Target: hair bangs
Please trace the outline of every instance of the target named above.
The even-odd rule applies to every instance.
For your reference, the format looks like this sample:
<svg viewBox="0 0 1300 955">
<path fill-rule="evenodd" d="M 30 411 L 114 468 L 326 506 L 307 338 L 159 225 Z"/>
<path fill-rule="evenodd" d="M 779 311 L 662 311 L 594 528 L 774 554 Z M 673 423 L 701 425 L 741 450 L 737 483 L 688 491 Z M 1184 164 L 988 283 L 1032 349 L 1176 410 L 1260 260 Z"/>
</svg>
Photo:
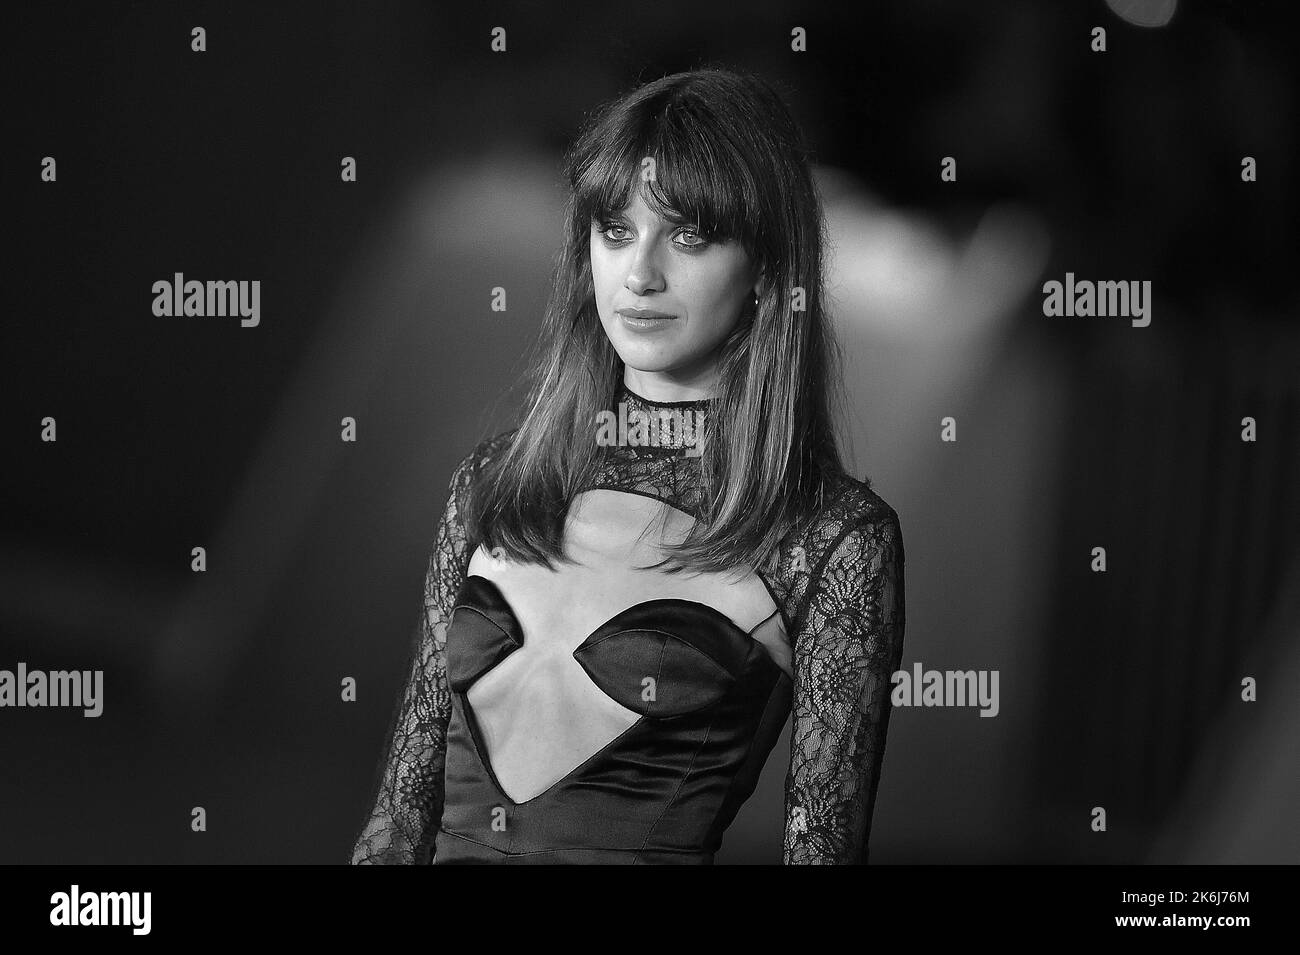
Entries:
<svg viewBox="0 0 1300 955">
<path fill-rule="evenodd" d="M 586 221 L 602 222 L 621 214 L 632 203 L 634 187 L 652 211 L 674 225 L 692 225 L 716 241 L 740 240 L 749 250 L 757 247 L 756 223 L 761 222 L 753 176 L 740 151 L 717 149 L 717 128 L 704 125 L 687 109 L 671 109 L 639 115 L 640 127 L 602 142 L 574 186 L 579 215 Z"/>
</svg>

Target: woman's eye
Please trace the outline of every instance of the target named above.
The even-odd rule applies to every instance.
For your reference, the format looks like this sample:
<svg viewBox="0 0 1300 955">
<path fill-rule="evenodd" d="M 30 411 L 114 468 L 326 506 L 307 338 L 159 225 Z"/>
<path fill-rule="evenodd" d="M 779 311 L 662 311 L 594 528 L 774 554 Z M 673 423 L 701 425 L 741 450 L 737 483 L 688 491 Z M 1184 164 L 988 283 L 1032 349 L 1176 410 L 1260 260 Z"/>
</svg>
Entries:
<svg viewBox="0 0 1300 955">
<path fill-rule="evenodd" d="M 696 230 L 684 229 L 677 233 L 677 238 L 689 237 L 689 241 L 679 241 L 679 245 L 686 248 L 698 248 L 709 244 L 709 240 Z M 629 231 L 623 226 L 608 223 L 600 225 L 600 233 L 605 240 L 612 243 L 622 242 L 627 237 L 622 235 L 613 235 L 609 233 L 625 233 Z"/>
</svg>

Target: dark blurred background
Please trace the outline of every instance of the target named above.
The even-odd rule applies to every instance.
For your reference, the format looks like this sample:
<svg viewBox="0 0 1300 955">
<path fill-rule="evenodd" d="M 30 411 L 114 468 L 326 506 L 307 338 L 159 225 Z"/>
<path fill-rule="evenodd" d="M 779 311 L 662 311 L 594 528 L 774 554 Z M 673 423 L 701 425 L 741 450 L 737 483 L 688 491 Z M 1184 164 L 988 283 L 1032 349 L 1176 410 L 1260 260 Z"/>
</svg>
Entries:
<svg viewBox="0 0 1300 955">
<path fill-rule="evenodd" d="M 967 709 L 895 709 L 870 845 L 872 862 L 1294 862 L 1300 859 L 1300 553 L 1300 356 L 1296 283 L 1296 74 L 1283 3 L 900 0 L 821 10 L 759 0 L 743 5 L 684 3 L 269 4 L 192 3 L 52 4 L 9 12 L 8 146 L 2 156 L 11 237 L 0 578 L 0 669 L 104 669 L 105 711 L 0 709 L 0 863 L 344 863 L 367 811 L 389 716 L 405 675 L 428 551 L 453 464 L 480 438 L 513 423 L 527 351 L 539 324 L 561 221 L 560 155 L 588 111 L 638 82 L 704 64 L 758 71 L 786 93 L 815 150 L 833 244 L 828 280 L 845 355 L 851 460 L 900 515 L 907 554 L 906 667 L 999 670 L 999 717 Z M 1152 322 L 1043 316 L 1041 285 L 1070 271 L 1080 279 L 1152 281 Z M 180 271 L 189 278 L 261 280 L 261 320 L 154 317 L 152 283 Z M 779 862 L 783 741 L 717 861 Z M 193 546 L 208 548 L 207 573 L 189 571 Z M 357 418 L 359 441 L 339 441 L 342 417 Z M 57 158 L 57 183 L 39 181 L 43 156 Z M 340 182 L 342 157 L 356 157 L 358 182 Z M 57 418 L 58 443 L 39 440 L 43 417 Z M 193 806 L 207 809 L 208 832 L 189 831 Z M 340 680 L 358 680 L 358 702 L 340 702 Z M 1108 572 L 1089 570 L 1094 546 L 1107 548 Z M 792 28 L 807 29 L 807 53 L 790 52 Z M 207 52 L 190 51 L 191 27 L 206 28 Z M 957 182 L 939 180 L 942 157 L 957 159 Z M 494 286 L 508 289 L 508 311 L 489 309 Z M 1092 807 L 1107 808 L 1107 832 L 1090 830 Z M 1259 702 L 1241 702 L 1245 676 L 1257 678 Z M 945 416 L 957 419 L 957 442 L 939 441 Z M 1259 180 L 1242 182 L 1242 157 L 1255 157 Z M 495 26 L 506 28 L 507 52 L 489 50 Z M 1240 440 L 1245 416 L 1257 420 L 1257 441 Z M 1091 50 L 1095 26 L 1106 29 L 1106 53 Z"/>
</svg>

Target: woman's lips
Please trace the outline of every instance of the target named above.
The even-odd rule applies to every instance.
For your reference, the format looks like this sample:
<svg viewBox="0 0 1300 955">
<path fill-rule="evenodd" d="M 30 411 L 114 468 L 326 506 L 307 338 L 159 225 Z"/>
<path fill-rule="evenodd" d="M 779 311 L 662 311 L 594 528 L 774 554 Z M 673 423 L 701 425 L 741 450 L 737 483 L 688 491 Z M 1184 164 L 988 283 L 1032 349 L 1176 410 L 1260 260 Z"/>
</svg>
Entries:
<svg viewBox="0 0 1300 955">
<path fill-rule="evenodd" d="M 616 311 L 625 326 L 637 330 L 653 330 L 662 328 L 672 321 L 676 320 L 676 316 L 652 310 L 618 309 Z"/>
<path fill-rule="evenodd" d="M 615 310 L 620 314 L 636 318 L 672 318 L 676 316 L 669 313 L 647 308 L 624 307 Z"/>
</svg>

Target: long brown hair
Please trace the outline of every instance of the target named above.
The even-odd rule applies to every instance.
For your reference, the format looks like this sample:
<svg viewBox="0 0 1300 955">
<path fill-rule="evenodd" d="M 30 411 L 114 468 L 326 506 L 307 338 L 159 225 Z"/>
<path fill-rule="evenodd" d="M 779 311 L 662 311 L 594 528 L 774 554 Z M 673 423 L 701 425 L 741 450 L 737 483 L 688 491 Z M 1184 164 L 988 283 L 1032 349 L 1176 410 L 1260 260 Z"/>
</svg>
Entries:
<svg viewBox="0 0 1300 955">
<path fill-rule="evenodd" d="M 564 561 L 562 538 L 567 507 L 597 467 L 596 414 L 612 406 L 624 367 L 601 325 L 594 298 L 589 251 L 590 227 L 625 208 L 640 177 L 643 156 L 655 158 L 655 177 L 639 184 L 647 205 L 669 221 L 698 224 L 707 238 L 739 240 L 764 275 L 758 307 L 746 310 L 719 352 L 719 371 L 701 463 L 704 486 L 699 517 L 687 538 L 673 549 L 665 566 L 725 571 L 740 565 L 762 566 L 786 532 L 819 509 L 828 477 L 842 468 L 831 416 L 831 387 L 839 384 L 838 355 L 823 308 L 822 263 L 825 225 L 802 134 L 778 93 L 758 76 L 707 67 L 652 80 L 604 106 L 587 122 L 565 158 L 567 230 L 536 349 L 526 413 L 509 447 L 489 466 L 468 511 L 471 533 L 487 547 L 527 562 Z"/>
</svg>

